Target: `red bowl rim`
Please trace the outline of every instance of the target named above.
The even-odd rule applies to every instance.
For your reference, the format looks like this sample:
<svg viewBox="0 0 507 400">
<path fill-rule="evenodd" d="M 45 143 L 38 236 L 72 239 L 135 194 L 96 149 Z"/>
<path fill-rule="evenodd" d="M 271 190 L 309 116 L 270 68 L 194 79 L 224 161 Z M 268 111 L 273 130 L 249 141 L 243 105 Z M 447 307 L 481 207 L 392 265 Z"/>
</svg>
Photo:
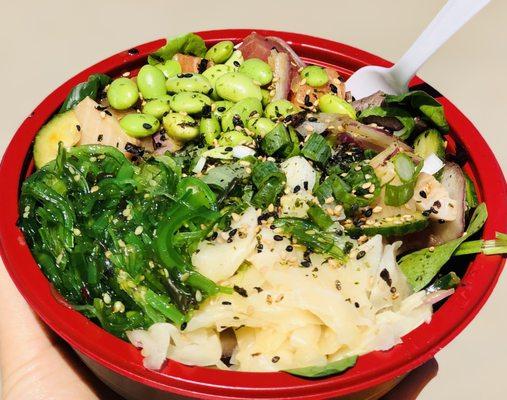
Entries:
<svg viewBox="0 0 507 400">
<path fill-rule="evenodd" d="M 35 133 L 58 108 L 71 88 L 93 73 L 120 73 L 131 69 L 150 53 L 165 43 L 162 39 L 135 47 L 139 52 L 123 51 L 88 68 L 67 81 L 47 97 L 22 124 L 11 141 L 3 157 L 0 167 L 0 179 L 6 192 L 3 196 L 3 211 L 0 215 L 0 251 L 7 270 L 21 293 L 40 318 L 75 349 L 102 365 L 128 378 L 164 391 L 185 396 L 213 399 L 222 398 L 288 398 L 296 396 L 307 399 L 346 395 L 370 388 L 407 373 L 429 359 L 461 332 L 480 310 L 491 293 L 503 268 L 505 257 L 478 255 L 469 266 L 461 285 L 434 315 L 430 324 L 424 324 L 404 337 L 403 343 L 386 352 L 373 352 L 360 357 L 356 366 L 341 375 L 318 380 L 307 380 L 283 373 L 255 373 L 223 371 L 199 367 L 190 367 L 170 360 L 161 372 L 149 371 L 143 367 L 141 353 L 127 343 L 109 334 L 80 314 L 68 308 L 56 299 L 49 283 L 37 266 L 16 223 L 18 216 L 18 198 L 20 183 L 24 180 L 27 165 L 32 159 L 28 157 Z M 484 227 L 483 238 L 493 238 L 496 231 L 507 231 L 507 186 L 502 171 L 491 150 L 473 124 L 446 98 L 439 97 L 453 132 L 452 138 L 463 146 L 469 156 L 467 171 L 477 183 L 480 197 L 487 204 L 490 215 Z M 258 29 L 259 34 L 277 35 L 289 42 L 306 60 L 323 65 L 333 65 L 345 76 L 363 65 L 393 65 L 384 59 L 344 44 L 303 34 Z M 254 29 L 228 29 L 199 32 L 209 45 L 222 40 L 239 41 Z M 424 84 L 417 77 L 411 84 Z"/>
</svg>

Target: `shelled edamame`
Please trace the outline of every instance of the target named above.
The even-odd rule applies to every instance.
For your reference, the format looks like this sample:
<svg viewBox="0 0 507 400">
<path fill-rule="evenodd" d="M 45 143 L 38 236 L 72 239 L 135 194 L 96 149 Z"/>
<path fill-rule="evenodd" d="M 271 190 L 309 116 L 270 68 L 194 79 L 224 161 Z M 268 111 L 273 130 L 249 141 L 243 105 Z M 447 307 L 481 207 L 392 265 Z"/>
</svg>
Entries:
<svg viewBox="0 0 507 400">
<path fill-rule="evenodd" d="M 120 121 L 120 125 L 128 135 L 138 138 L 151 135 L 160 129 L 176 142 L 187 142 L 200 137 L 208 145 L 219 143 L 228 145 L 247 144 L 252 142 L 251 137 L 263 137 L 273 130 L 278 122 L 289 121 L 291 116 L 305 110 L 344 114 L 355 119 L 355 112 L 352 106 L 334 92 L 325 91 L 329 84 L 328 70 L 318 66 L 310 65 L 298 70 L 300 84 L 316 91 L 319 101 L 311 104 L 306 99 L 303 106 L 290 98 L 273 98 L 280 76 L 275 75 L 274 64 L 260 58 L 245 58 L 242 51 L 234 48 L 234 43 L 226 40 L 216 43 L 198 58 L 190 56 L 182 57 L 176 53 L 170 58 L 155 60 L 141 67 L 136 78 L 123 77 L 113 80 L 107 91 L 107 99 L 112 108 L 123 111 L 138 108 L 137 113 L 124 116 Z"/>
</svg>

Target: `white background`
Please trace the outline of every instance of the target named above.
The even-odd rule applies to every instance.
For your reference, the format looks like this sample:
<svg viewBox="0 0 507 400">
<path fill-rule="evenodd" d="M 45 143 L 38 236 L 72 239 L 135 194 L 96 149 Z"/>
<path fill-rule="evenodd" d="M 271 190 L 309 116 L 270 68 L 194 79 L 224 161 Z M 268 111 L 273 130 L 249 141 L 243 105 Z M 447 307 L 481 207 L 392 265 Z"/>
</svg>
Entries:
<svg viewBox="0 0 507 400">
<path fill-rule="evenodd" d="M 177 1 L 150 0 L 12 1 L 0 0 L 0 155 L 4 151 L 16 128 L 38 103 L 56 87 L 81 70 L 112 54 L 144 42 L 184 32 L 220 28 L 247 27 L 294 31 L 328 38 L 358 47 L 395 61 L 412 42 L 445 2 L 441 0 L 369 0 L 277 1 L 273 0 L 233 1 Z M 492 148 L 505 172 L 507 165 L 507 29 L 507 0 L 494 1 L 446 44 L 423 68 L 419 75 L 454 102 L 477 126 Z M 507 304 L 507 280 L 504 273 L 495 291 L 480 314 L 459 337 L 436 356 L 440 367 L 437 377 L 429 383 L 417 399 L 421 400 L 450 399 L 504 399 L 507 386 L 505 370 L 507 323 L 505 308 Z"/>
</svg>

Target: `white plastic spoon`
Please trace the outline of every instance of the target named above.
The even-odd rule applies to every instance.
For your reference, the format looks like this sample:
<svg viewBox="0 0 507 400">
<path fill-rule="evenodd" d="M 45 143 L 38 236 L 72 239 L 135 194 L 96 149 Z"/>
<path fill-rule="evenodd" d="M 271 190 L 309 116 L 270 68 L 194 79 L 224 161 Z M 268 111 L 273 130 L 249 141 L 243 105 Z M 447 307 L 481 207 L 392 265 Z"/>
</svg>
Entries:
<svg viewBox="0 0 507 400">
<path fill-rule="evenodd" d="M 433 53 L 478 12 L 491 1 L 489 0 L 449 0 L 409 49 L 393 67 L 389 68 L 377 66 L 369 66 L 358 69 L 346 82 L 346 87 L 357 100 L 372 94 L 379 90 L 389 94 L 400 94 L 408 91 L 408 84 L 420 68 Z"/>
</svg>

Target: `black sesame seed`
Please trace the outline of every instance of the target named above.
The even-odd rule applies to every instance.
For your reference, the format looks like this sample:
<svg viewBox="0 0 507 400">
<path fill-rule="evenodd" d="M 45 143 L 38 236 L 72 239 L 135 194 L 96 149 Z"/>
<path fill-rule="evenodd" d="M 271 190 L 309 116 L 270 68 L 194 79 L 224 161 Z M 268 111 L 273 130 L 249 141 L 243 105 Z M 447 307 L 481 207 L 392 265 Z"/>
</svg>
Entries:
<svg viewBox="0 0 507 400">
<path fill-rule="evenodd" d="M 332 92 L 336 94 L 338 91 L 337 87 L 333 84 L 330 84 L 331 93 Z"/>
<path fill-rule="evenodd" d="M 341 290 L 342 289 L 341 282 L 338 280 L 335 281 L 335 286 L 337 290 Z"/>
<path fill-rule="evenodd" d="M 271 363 L 277 363 L 280 359 L 280 357 L 278 356 L 274 356 L 271 361 L 273 362 Z"/>
<path fill-rule="evenodd" d="M 226 107 L 220 106 L 222 107 L 218 107 L 217 110 L 217 111 L 222 112 L 224 112 L 226 109 Z"/>
<path fill-rule="evenodd" d="M 424 210 L 422 213 L 423 216 L 427 217 L 431 214 L 431 210 Z"/>
<path fill-rule="evenodd" d="M 304 181 L 303 184 L 304 189 L 307 190 L 308 190 L 309 185 L 308 187 L 308 181 Z"/>
<path fill-rule="evenodd" d="M 380 277 L 385 281 L 388 286 L 391 286 L 392 284 L 392 280 L 390 276 L 390 274 L 388 270 L 384 268 L 380 273 Z"/>
<path fill-rule="evenodd" d="M 186 73 L 181 76 L 184 78 L 189 78 L 193 77 L 193 74 L 191 73 Z"/>
<path fill-rule="evenodd" d="M 434 202 L 433 205 L 434 207 L 439 208 L 441 207 L 441 202 L 438 200 Z"/>
<path fill-rule="evenodd" d="M 241 65 L 239 61 L 235 60 L 233 63 L 235 67 L 240 67 L 240 65 Z"/>
<path fill-rule="evenodd" d="M 310 256 L 311 252 L 310 250 L 305 250 L 303 254 L 304 259 L 305 258 L 308 258 Z"/>
<path fill-rule="evenodd" d="M 311 103 L 309 95 L 305 95 L 304 100 L 304 105 L 308 107 L 311 107 L 312 105 L 312 101 Z"/>
<path fill-rule="evenodd" d="M 372 215 L 373 211 L 371 208 L 366 208 L 368 209 L 364 210 L 363 214 L 365 215 L 363 216 L 370 217 Z"/>
<path fill-rule="evenodd" d="M 208 60 L 204 58 L 202 58 L 198 65 L 198 72 L 201 74 L 206 70 L 208 62 Z"/>
<path fill-rule="evenodd" d="M 353 247 L 353 243 L 349 241 L 348 241 L 344 244 L 344 248 L 343 250 L 345 254 L 351 253 L 349 252 L 351 251 Z"/>
<path fill-rule="evenodd" d="M 319 120 L 315 117 L 309 117 L 308 120 L 310 122 L 316 122 Z"/>
<path fill-rule="evenodd" d="M 126 52 L 130 55 L 135 55 L 139 54 L 139 50 L 136 48 L 132 48 L 130 49 Z"/>
<path fill-rule="evenodd" d="M 356 308 L 360 308 L 360 304 L 357 302 L 355 302 L 354 305 Z"/>
<path fill-rule="evenodd" d="M 234 285 L 233 288 L 234 291 L 243 297 L 248 297 L 248 295 L 247 291 L 243 288 L 236 285 Z"/>
<path fill-rule="evenodd" d="M 233 238 L 231 237 L 229 237 L 226 242 L 228 243 L 232 243 L 233 242 Z"/>
<path fill-rule="evenodd" d="M 438 222 L 440 224 L 444 224 L 446 221 L 443 219 L 439 219 Z"/>
<path fill-rule="evenodd" d="M 97 138 L 97 140 L 98 142 L 102 142 L 103 138 L 103 134 L 99 134 Z"/>
<path fill-rule="evenodd" d="M 293 193 L 296 193 L 300 191 L 301 187 L 298 185 L 296 185 L 293 190 Z"/>
<path fill-rule="evenodd" d="M 218 232 L 213 232 L 211 236 L 210 237 L 211 240 L 215 240 L 218 236 Z"/>
<path fill-rule="evenodd" d="M 260 287 L 257 286 L 253 288 L 259 293 L 263 291 L 264 290 Z"/>
<path fill-rule="evenodd" d="M 258 253 L 262 252 L 263 248 L 263 244 L 261 243 L 260 242 L 257 246 L 257 251 Z"/>
<path fill-rule="evenodd" d="M 301 263 L 301 267 L 302 266 L 306 268 L 309 268 L 311 265 L 311 261 L 307 260 L 303 260 Z"/>
<path fill-rule="evenodd" d="M 292 245 L 288 245 L 286 248 L 287 253 L 288 252 L 292 252 L 293 251 L 293 247 Z"/>
<path fill-rule="evenodd" d="M 419 195 L 423 198 L 427 198 L 427 195 L 425 191 L 421 190 L 419 193 Z"/>
<path fill-rule="evenodd" d="M 224 150 L 228 152 L 233 150 L 233 147 L 228 146 L 227 148 L 226 146 Z"/>
<path fill-rule="evenodd" d="M 396 287 L 391 287 L 390 292 L 394 294 L 394 292 L 395 294 L 397 290 Z"/>
<path fill-rule="evenodd" d="M 148 123 L 143 123 L 143 125 L 142 125 L 144 129 L 148 130 L 152 129 L 152 125 Z"/>
<path fill-rule="evenodd" d="M 284 238 L 280 235 L 274 235 L 273 238 L 275 241 L 282 241 L 283 239 Z"/>
<path fill-rule="evenodd" d="M 274 225 L 270 225 L 269 229 L 270 228 L 272 230 L 276 229 L 276 226 Z"/>
<path fill-rule="evenodd" d="M 232 303 L 228 301 L 222 301 L 222 305 L 231 305 Z"/>
<path fill-rule="evenodd" d="M 112 116 L 112 113 L 108 110 L 104 110 L 105 114 L 109 116 Z"/>
<path fill-rule="evenodd" d="M 187 326 L 187 322 L 183 322 L 180 327 L 181 332 L 182 331 L 185 330 Z"/>
<path fill-rule="evenodd" d="M 231 230 L 230 229 L 229 233 L 228 233 L 230 237 L 233 237 L 237 232 L 238 231 L 237 228 L 235 228 Z"/>
<path fill-rule="evenodd" d="M 362 250 L 358 252 L 356 258 L 358 260 L 362 258 L 366 255 L 366 252 L 363 250 Z"/>
<path fill-rule="evenodd" d="M 81 127 L 79 124 L 77 125 L 76 126 L 77 131 L 81 131 Z"/>
</svg>

